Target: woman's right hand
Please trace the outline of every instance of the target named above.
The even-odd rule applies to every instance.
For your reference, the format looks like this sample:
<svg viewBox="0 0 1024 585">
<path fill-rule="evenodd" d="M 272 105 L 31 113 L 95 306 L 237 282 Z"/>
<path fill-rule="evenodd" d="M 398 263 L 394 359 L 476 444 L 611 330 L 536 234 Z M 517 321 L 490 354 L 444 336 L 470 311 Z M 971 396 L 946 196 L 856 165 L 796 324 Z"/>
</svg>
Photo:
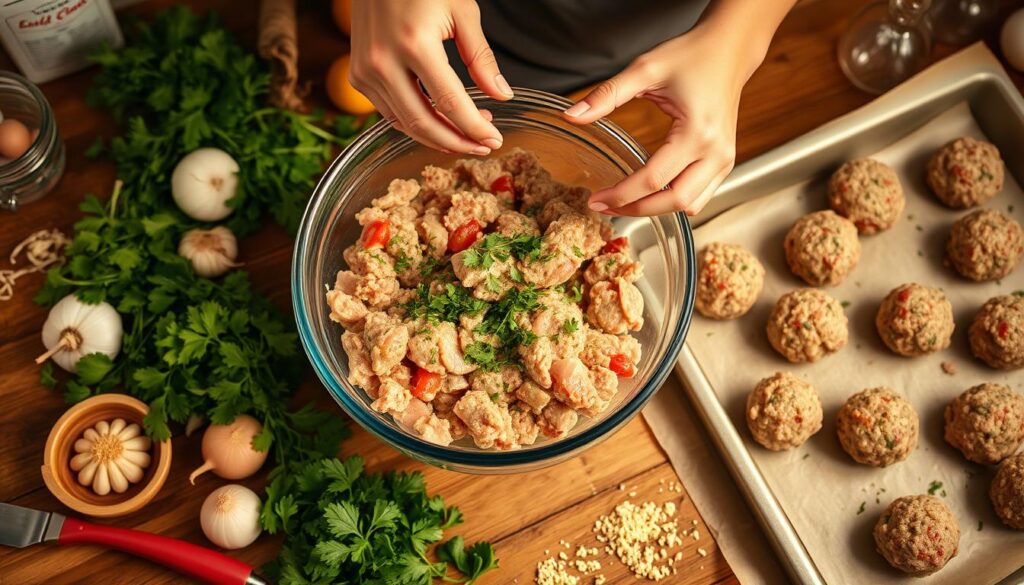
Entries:
<svg viewBox="0 0 1024 585">
<path fill-rule="evenodd" d="M 482 32 L 479 8 L 474 0 L 354 0 L 350 80 L 355 88 L 371 100 L 385 118 L 418 142 L 444 152 L 485 155 L 501 146 L 502 136 L 492 123 L 489 112 L 477 109 L 458 76 L 448 63 L 443 41 L 453 38 L 473 80 L 484 93 L 497 100 L 508 100 L 514 95 L 500 72 L 493 54 Z M 423 94 L 417 80 L 422 83 L 428 95 Z"/>
</svg>

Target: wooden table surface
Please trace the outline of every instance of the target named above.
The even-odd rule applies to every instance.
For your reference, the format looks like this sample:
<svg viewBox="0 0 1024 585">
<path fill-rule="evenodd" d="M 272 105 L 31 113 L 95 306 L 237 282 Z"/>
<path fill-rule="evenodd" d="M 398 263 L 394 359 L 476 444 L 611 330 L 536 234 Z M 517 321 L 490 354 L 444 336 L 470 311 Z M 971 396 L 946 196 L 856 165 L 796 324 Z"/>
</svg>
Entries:
<svg viewBox="0 0 1024 585">
<path fill-rule="evenodd" d="M 430 490 L 463 509 L 467 522 L 456 531 L 471 541 L 486 539 L 495 545 L 503 568 L 480 581 L 485 584 L 533 582 L 537 562 L 558 554 L 560 541 L 597 546 L 590 529 L 596 517 L 608 513 L 635 488 L 637 499 L 680 502 L 679 522 L 689 528 L 694 520 L 701 540 L 686 538 L 678 573 L 666 582 L 707 585 L 737 581 L 687 495 L 668 491 L 667 484 L 679 480 L 646 424 L 638 417 L 612 438 L 569 462 L 533 473 L 503 476 L 468 476 L 432 468 L 412 461 L 360 429 L 342 447 L 344 454 L 361 453 L 371 470 L 400 469 L 423 471 Z M 741 162 L 810 130 L 869 101 L 871 97 L 854 89 L 843 77 L 835 61 L 835 42 L 860 3 L 847 0 L 810 0 L 798 5 L 784 23 L 764 64 L 749 83 L 743 96 L 738 131 L 738 157 Z M 0 304 L 0 488 L 0 500 L 45 510 L 66 511 L 43 485 L 39 471 L 47 431 L 66 407 L 60 395 L 41 386 L 33 359 L 43 349 L 38 335 L 47 312 L 30 301 L 43 278 L 36 275 L 20 280 L 15 299 Z M 115 130 L 108 116 L 85 105 L 84 95 L 94 72 L 88 71 L 42 86 L 54 109 L 67 146 L 67 172 L 56 191 L 40 202 L 26 206 L 16 215 L 0 215 L 0 266 L 16 243 L 36 229 L 56 227 L 68 232 L 79 215 L 77 204 L 85 192 L 109 194 L 115 171 L 110 164 L 86 161 L 83 153 L 98 135 L 110 136 Z M 132 584 L 183 583 L 188 581 L 161 568 L 129 556 L 92 547 L 62 548 L 38 546 L 23 550 L 0 549 L 0 585 L 83 583 Z M 171 475 L 157 499 L 141 511 L 109 522 L 208 545 L 198 524 L 198 511 L 205 496 L 224 481 L 208 475 L 191 488 L 186 479 L 188 472 L 199 465 L 199 438 L 175 437 Z M 290 312 L 288 273 L 292 241 L 279 227 L 270 224 L 243 243 L 241 257 L 255 284 L 281 308 Z M 307 3 L 300 13 L 301 67 L 303 76 L 319 83 L 332 59 L 346 49 L 346 42 L 330 21 L 326 2 Z M 649 149 L 658 146 L 669 121 L 648 103 L 633 102 L 611 116 Z M 225 0 L 203 0 L 192 4 L 216 10 L 247 47 L 255 47 L 255 3 Z M 247 549 L 230 554 L 257 566 L 275 556 L 279 540 L 265 536 Z M 318 399 L 325 408 L 334 408 L 310 372 L 296 400 Z M 621 564 L 602 558 L 607 583 L 635 582 Z M 152 0 L 132 10 L 147 16 L 171 3 L 163 0 Z M 679 382 L 672 378 L 661 391 L 682 392 Z M 939 46 L 935 58 L 947 55 L 954 49 Z M 260 476 L 245 482 L 258 489 L 264 479 Z M 1015 84 L 1024 88 L 1024 76 L 1014 73 Z M 0 68 L 13 68 L 4 55 Z M 1004 13 L 1013 2 L 1003 2 Z M 322 99 L 322 86 L 314 87 Z"/>
</svg>

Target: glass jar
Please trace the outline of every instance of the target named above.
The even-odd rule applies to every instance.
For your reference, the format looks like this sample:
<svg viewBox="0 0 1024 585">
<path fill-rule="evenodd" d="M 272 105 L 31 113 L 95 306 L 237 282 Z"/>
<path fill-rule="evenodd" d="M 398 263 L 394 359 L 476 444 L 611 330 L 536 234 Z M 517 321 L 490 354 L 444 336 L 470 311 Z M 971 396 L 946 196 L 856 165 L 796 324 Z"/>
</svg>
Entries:
<svg viewBox="0 0 1024 585">
<path fill-rule="evenodd" d="M 15 211 L 21 205 L 41 198 L 54 188 L 63 174 L 65 163 L 65 151 L 51 107 L 39 89 L 25 78 L 8 71 L 0 71 L 0 111 L 5 119 L 15 119 L 25 124 L 32 133 L 33 140 L 29 147 L 20 157 L 10 160 L 0 160 L 0 209 Z"/>
</svg>

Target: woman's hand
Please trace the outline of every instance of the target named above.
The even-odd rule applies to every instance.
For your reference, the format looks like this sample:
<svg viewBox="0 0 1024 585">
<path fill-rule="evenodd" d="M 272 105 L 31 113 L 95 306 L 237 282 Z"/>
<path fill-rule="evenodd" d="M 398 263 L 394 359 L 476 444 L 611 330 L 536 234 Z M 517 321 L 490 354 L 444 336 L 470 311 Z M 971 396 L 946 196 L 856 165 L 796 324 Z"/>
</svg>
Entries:
<svg viewBox="0 0 1024 585">
<path fill-rule="evenodd" d="M 460 54 L 476 84 L 493 99 L 506 100 L 512 97 L 512 91 L 499 70 L 493 54 L 482 32 L 479 9 L 474 0 L 355 0 L 353 6 L 351 81 L 354 87 L 369 98 L 385 118 L 391 120 L 397 128 L 424 145 L 446 152 L 485 155 L 502 145 L 502 136 L 492 123 L 489 112 L 478 110 L 455 72 L 449 65 L 442 41 L 454 38 Z M 426 88 L 427 96 L 422 92 L 417 80 Z"/>
<path fill-rule="evenodd" d="M 694 215 L 703 208 L 734 166 L 736 128 L 740 96 L 743 86 L 763 59 L 775 25 L 763 41 L 745 36 L 743 27 L 736 26 L 736 19 L 724 18 L 723 9 L 687 34 L 665 42 L 638 58 L 619 74 L 603 83 L 565 112 L 566 119 L 579 124 L 594 122 L 635 97 L 643 97 L 653 102 L 673 120 L 664 144 L 651 157 L 645 167 L 613 186 L 594 193 L 589 200 L 591 209 L 612 215 L 650 216 L 679 211 Z M 771 0 L 784 6 L 788 1 Z"/>
</svg>

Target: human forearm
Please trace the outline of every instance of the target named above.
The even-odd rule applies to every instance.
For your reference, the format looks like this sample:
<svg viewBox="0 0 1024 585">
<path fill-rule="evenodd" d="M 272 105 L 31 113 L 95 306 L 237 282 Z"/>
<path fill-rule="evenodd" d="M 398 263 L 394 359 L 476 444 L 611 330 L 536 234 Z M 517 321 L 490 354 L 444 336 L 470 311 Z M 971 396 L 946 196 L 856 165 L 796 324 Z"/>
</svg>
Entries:
<svg viewBox="0 0 1024 585">
<path fill-rule="evenodd" d="M 797 0 L 712 0 L 694 31 L 713 35 L 729 53 L 736 57 L 736 65 L 744 75 L 744 82 L 760 66 L 766 54 L 772 38 L 788 12 L 795 4 Z"/>
</svg>

